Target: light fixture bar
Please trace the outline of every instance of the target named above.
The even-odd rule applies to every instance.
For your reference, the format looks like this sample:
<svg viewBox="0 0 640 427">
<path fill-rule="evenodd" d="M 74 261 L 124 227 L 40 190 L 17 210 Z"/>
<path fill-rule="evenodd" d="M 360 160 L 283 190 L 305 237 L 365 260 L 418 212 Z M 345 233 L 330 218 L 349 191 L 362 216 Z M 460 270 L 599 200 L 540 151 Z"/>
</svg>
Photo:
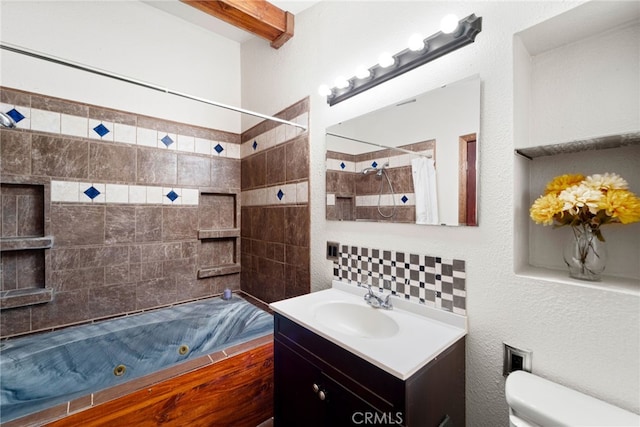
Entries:
<svg viewBox="0 0 640 427">
<path fill-rule="evenodd" d="M 475 37 L 482 29 L 482 18 L 472 14 L 459 21 L 457 30 L 450 34 L 439 32 L 423 40 L 426 46 L 422 50 L 416 51 L 406 49 L 393 56 L 395 64 L 385 68 L 377 64 L 369 69 L 371 76 L 364 78 L 352 77 L 349 81 L 349 86 L 345 88 L 333 88 L 327 98 L 327 103 L 332 106 L 413 69 L 458 49 L 475 41 Z"/>
</svg>

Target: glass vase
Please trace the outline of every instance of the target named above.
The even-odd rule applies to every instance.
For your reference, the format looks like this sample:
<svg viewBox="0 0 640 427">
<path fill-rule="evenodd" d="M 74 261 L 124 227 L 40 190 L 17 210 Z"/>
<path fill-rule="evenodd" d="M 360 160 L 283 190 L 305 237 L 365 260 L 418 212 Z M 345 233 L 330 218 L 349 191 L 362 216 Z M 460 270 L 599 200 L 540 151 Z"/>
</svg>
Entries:
<svg viewBox="0 0 640 427">
<path fill-rule="evenodd" d="M 598 238 L 590 226 L 582 224 L 578 226 L 572 227 L 572 232 L 563 252 L 564 259 L 569 269 L 569 275 L 574 278 L 582 280 L 593 281 L 597 281 L 601 280 L 601 273 L 605 270 L 607 259 L 607 252 L 605 243 Z"/>
</svg>

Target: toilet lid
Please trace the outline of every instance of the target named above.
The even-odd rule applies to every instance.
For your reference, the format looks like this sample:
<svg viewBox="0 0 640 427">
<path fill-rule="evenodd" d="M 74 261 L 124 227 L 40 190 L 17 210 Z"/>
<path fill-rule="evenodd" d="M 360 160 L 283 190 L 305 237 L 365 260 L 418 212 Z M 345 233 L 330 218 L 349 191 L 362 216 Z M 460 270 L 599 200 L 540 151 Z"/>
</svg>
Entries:
<svg viewBox="0 0 640 427">
<path fill-rule="evenodd" d="M 532 424 L 513 414 L 510 414 L 509 419 L 510 423 L 510 427 L 537 427 L 533 424 Z"/>
<path fill-rule="evenodd" d="M 515 414 L 541 425 L 566 426 L 640 426 L 640 416 L 592 397 L 523 371 L 515 371 L 508 376 L 505 387 L 506 400 Z"/>
</svg>

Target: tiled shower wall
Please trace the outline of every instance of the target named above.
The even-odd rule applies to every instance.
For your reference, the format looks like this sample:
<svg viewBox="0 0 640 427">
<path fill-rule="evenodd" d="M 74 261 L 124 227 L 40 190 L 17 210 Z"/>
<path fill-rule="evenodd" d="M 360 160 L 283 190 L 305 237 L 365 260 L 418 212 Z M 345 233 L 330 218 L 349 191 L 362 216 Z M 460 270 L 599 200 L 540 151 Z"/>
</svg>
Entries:
<svg viewBox="0 0 640 427">
<path fill-rule="evenodd" d="M 334 279 L 370 285 L 379 291 L 386 290 L 397 296 L 422 304 L 458 314 L 466 315 L 466 270 L 465 261 L 461 260 L 407 253 L 397 251 L 342 245 L 338 260 L 334 262 L 333 269 Z"/>
<path fill-rule="evenodd" d="M 397 150 L 386 149 L 355 155 L 332 151 L 327 152 L 326 188 L 327 196 L 326 218 L 330 220 L 350 220 L 385 221 L 411 223 L 415 221 L 415 197 L 412 176 L 411 159 L 416 156 Z M 405 150 L 418 152 L 431 157 L 435 160 L 435 139 L 399 147 Z M 386 172 L 393 187 L 393 194 L 385 177 L 374 174 L 363 175 L 362 170 L 369 167 L 378 168 L 389 162 Z M 382 216 L 378 210 L 378 202 L 383 215 L 394 215 L 390 218 Z M 379 196 L 382 187 L 382 197 Z"/>
<path fill-rule="evenodd" d="M 242 134 L 242 224 L 241 229 L 242 289 L 267 303 L 310 292 L 310 228 L 309 189 L 309 145 L 308 132 L 295 127 L 271 122 L 263 122 Z M 275 116 L 308 125 L 309 99 L 303 99 Z"/>
<path fill-rule="evenodd" d="M 37 217 L 44 224 L 37 234 L 53 237 L 53 247 L 28 258 L 44 264 L 44 272 L 37 267 L 26 269 L 16 264 L 26 251 L 2 251 L 1 291 L 5 293 L 16 289 L 45 288 L 53 290 L 53 300 L 47 303 L 1 310 L 0 335 L 7 336 L 127 313 L 220 293 L 225 288 L 240 289 L 239 273 L 197 279 L 201 267 L 238 262 L 239 254 L 211 250 L 198 236 L 198 229 L 239 227 L 239 212 L 230 212 L 235 218 L 219 218 L 221 210 L 229 213 L 228 200 L 224 200 L 224 207 L 216 206 L 215 198 L 202 203 L 202 193 L 223 195 L 222 199 L 239 198 L 241 181 L 240 135 L 152 118 L 5 88 L 0 91 L 0 107 L 18 119 L 18 129 L 0 129 L 1 177 L 2 184 L 2 238 L 14 237 L 21 218 Z M 28 202 L 34 191 L 44 196 L 42 206 Z M 30 209 L 37 210 L 40 214 L 24 214 Z M 31 271 L 18 279 L 16 273 Z"/>
</svg>

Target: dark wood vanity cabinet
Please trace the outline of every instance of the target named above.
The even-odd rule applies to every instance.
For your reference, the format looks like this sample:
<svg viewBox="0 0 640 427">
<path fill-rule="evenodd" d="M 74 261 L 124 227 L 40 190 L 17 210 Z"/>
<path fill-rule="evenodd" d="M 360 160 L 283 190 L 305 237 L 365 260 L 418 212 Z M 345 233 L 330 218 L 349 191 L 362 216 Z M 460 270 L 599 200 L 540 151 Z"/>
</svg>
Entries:
<svg viewBox="0 0 640 427">
<path fill-rule="evenodd" d="M 406 380 L 401 380 L 365 360 L 279 314 L 275 313 L 274 352 L 274 393 L 275 397 L 274 422 L 276 427 L 334 427 L 360 425 L 428 427 L 465 426 L 465 339 L 461 338 L 437 357 Z"/>
</svg>

